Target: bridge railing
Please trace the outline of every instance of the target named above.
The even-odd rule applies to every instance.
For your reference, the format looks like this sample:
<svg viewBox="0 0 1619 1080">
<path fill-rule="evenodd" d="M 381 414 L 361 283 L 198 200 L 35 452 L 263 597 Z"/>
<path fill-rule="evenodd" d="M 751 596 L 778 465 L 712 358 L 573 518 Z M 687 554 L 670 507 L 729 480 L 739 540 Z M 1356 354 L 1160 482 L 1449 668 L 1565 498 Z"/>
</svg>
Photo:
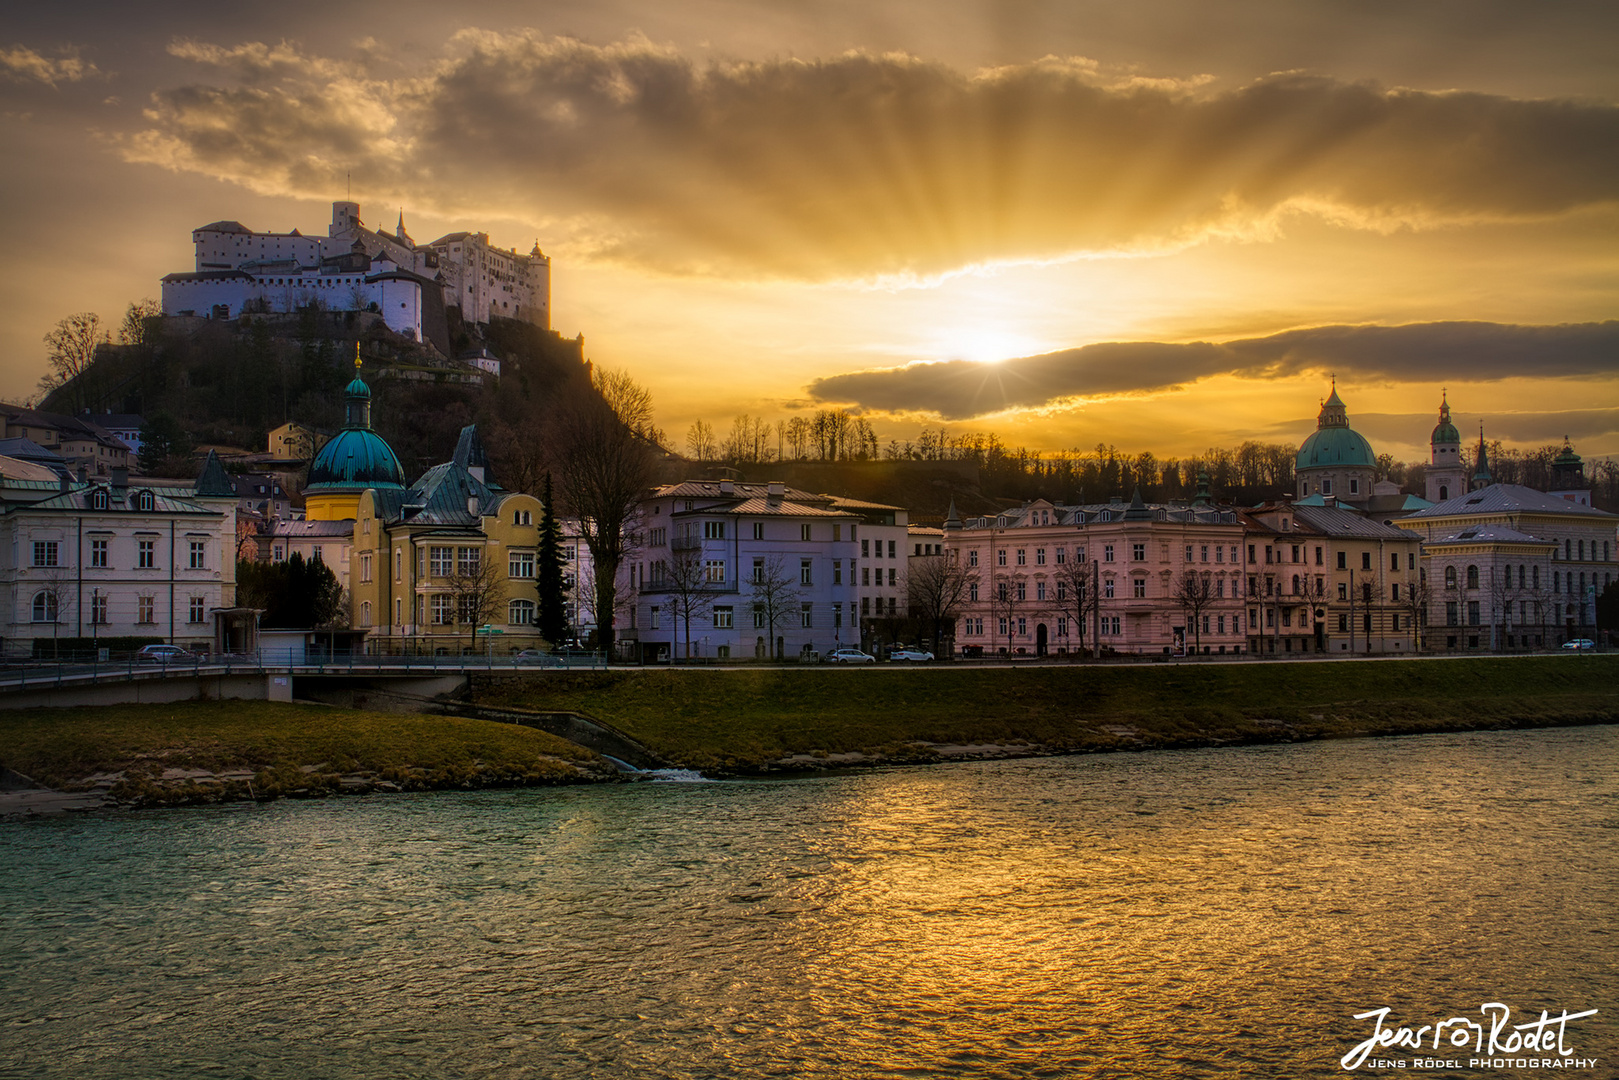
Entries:
<svg viewBox="0 0 1619 1080">
<path fill-rule="evenodd" d="M 0 692 L 137 679 L 279 673 L 324 675 L 507 672 L 606 668 L 604 653 L 523 656 L 490 654 L 478 655 L 403 654 L 399 655 L 323 654 L 297 650 L 264 650 L 234 654 L 194 654 L 179 658 L 130 656 L 114 660 L 30 661 L 0 665 Z"/>
</svg>

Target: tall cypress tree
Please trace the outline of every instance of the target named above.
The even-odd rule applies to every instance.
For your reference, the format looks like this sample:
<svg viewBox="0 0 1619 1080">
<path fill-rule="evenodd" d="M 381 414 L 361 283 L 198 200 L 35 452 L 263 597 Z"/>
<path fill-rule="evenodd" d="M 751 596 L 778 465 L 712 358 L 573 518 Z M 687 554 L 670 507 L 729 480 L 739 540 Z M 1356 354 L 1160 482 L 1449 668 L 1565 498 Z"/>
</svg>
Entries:
<svg viewBox="0 0 1619 1080">
<path fill-rule="evenodd" d="M 538 628 L 540 635 L 554 644 L 559 643 L 566 637 L 568 627 L 565 608 L 560 524 L 555 513 L 551 475 L 546 472 L 542 485 L 542 497 L 544 513 L 539 535 L 536 572 L 537 576 Z"/>
</svg>

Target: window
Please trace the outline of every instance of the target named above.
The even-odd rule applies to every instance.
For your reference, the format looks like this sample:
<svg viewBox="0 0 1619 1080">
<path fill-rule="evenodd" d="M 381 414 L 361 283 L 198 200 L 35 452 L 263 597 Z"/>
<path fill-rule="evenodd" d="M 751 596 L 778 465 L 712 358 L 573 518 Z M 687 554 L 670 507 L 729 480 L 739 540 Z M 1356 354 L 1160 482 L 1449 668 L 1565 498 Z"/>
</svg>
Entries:
<svg viewBox="0 0 1619 1080">
<path fill-rule="evenodd" d="M 812 560 L 804 559 L 800 563 L 800 584 L 805 585 L 813 585 L 812 572 Z"/>
<path fill-rule="evenodd" d="M 800 525 L 801 535 L 801 540 L 807 542 L 811 540 L 811 525 L 806 523 Z"/>
<path fill-rule="evenodd" d="M 703 523 L 704 531 L 704 539 L 724 539 L 725 533 L 725 523 L 722 521 L 708 521 Z"/>
<path fill-rule="evenodd" d="M 704 581 L 710 583 L 723 583 L 725 579 L 725 560 L 706 560 L 704 566 Z"/>
<path fill-rule="evenodd" d="M 862 567 L 861 570 L 862 585 L 868 587 L 871 585 L 870 577 L 870 567 Z"/>
<path fill-rule="evenodd" d="M 108 541 L 104 539 L 92 539 L 91 544 L 91 568 L 108 568 Z"/>
<path fill-rule="evenodd" d="M 1016 565 L 1022 566 L 1027 564 L 1026 549 L 1016 549 L 1015 557 Z"/>
<path fill-rule="evenodd" d="M 813 607 L 812 603 L 806 602 L 800 604 L 800 622 L 801 628 L 813 628 Z"/>
<path fill-rule="evenodd" d="M 108 596 L 97 593 L 92 596 L 91 603 L 91 620 L 93 624 L 102 625 L 108 625 Z"/>
<path fill-rule="evenodd" d="M 888 558 L 893 559 L 897 557 L 897 542 L 894 540 L 888 540 Z"/>
<path fill-rule="evenodd" d="M 731 629 L 734 625 L 734 608 L 728 607 L 714 607 L 713 612 L 713 625 L 715 629 Z"/>
<path fill-rule="evenodd" d="M 1216 563 L 1223 563 L 1224 561 L 1225 550 L 1223 545 L 1217 545 L 1214 550 Z"/>
<path fill-rule="evenodd" d="M 536 606 L 534 601 L 523 599 L 518 599 L 508 602 L 508 623 L 512 625 L 525 626 L 533 625 L 535 618 Z"/>
<path fill-rule="evenodd" d="M 1064 565 L 1066 562 L 1066 549 L 1062 547 L 1055 548 L 1055 563 L 1058 565 Z"/>
<path fill-rule="evenodd" d="M 661 629 L 661 610 L 660 606 L 654 605 L 649 608 L 649 629 Z"/>
<path fill-rule="evenodd" d="M 997 566 L 1007 566 L 1007 553 L 1005 549 L 997 549 Z"/>
<path fill-rule="evenodd" d="M 525 510 L 515 510 L 514 515 L 513 524 L 517 526 L 526 526 L 532 524 L 531 511 Z"/>
<path fill-rule="evenodd" d="M 1109 563 L 1114 562 L 1114 545 L 1109 544 L 1104 546 L 1104 562 Z"/>
<path fill-rule="evenodd" d="M 42 591 L 34 595 L 32 606 L 32 621 L 53 623 L 57 620 L 58 608 L 56 595 L 50 591 Z"/>
<path fill-rule="evenodd" d="M 752 608 L 753 628 L 765 628 L 766 624 L 766 611 L 764 607 L 756 605 Z"/>
<path fill-rule="evenodd" d="M 137 510 L 147 512 L 153 511 L 154 506 L 154 499 L 152 493 L 148 491 L 141 491 L 137 497 Z"/>
<path fill-rule="evenodd" d="M 479 573 L 481 564 L 481 550 L 475 547 L 462 546 L 457 549 L 457 571 L 460 576 L 467 577 L 473 577 Z"/>
<path fill-rule="evenodd" d="M 842 585 L 842 560 L 833 560 L 833 585 Z"/>
<path fill-rule="evenodd" d="M 1015 583 L 1016 593 L 1016 598 L 1019 602 L 1026 601 L 1027 597 L 1027 584 L 1024 580 L 1019 580 Z"/>
<path fill-rule="evenodd" d="M 1111 600 L 1115 595 L 1115 583 L 1111 578 L 1103 582 L 1103 596 Z"/>
<path fill-rule="evenodd" d="M 1479 575 L 1477 565 L 1468 565 L 1466 574 L 1467 588 L 1476 590 L 1479 586 Z"/>
<path fill-rule="evenodd" d="M 1145 579 L 1139 578 L 1133 579 L 1133 596 L 1136 598 L 1146 598 L 1146 583 Z"/>
<path fill-rule="evenodd" d="M 888 571 L 888 585 L 891 587 L 897 587 L 897 568 L 890 568 Z"/>
<path fill-rule="evenodd" d="M 137 603 L 137 622 L 141 624 L 155 624 L 155 598 L 150 595 L 139 596 Z"/>
<path fill-rule="evenodd" d="M 1043 548 L 1037 548 L 1035 554 L 1035 565 L 1046 565 L 1046 550 Z"/>
<path fill-rule="evenodd" d="M 969 584 L 969 601 L 976 604 L 979 600 L 979 586 L 977 582 L 973 582 Z"/>
<path fill-rule="evenodd" d="M 108 493 L 103 489 L 97 489 L 93 494 L 91 500 L 91 508 L 94 510 L 103 511 L 109 509 L 109 500 Z"/>
<path fill-rule="evenodd" d="M 1132 546 L 1132 561 L 1145 561 L 1146 557 L 1146 547 L 1145 543 L 1134 543 Z"/>
<path fill-rule="evenodd" d="M 971 568 L 976 568 L 979 564 L 978 553 L 977 549 L 969 549 L 968 554 L 967 565 Z"/>
<path fill-rule="evenodd" d="M 1400 587 L 1398 583 L 1393 583 L 1391 586 L 1391 602 L 1398 603 L 1400 599 Z"/>
<path fill-rule="evenodd" d="M 756 584 L 763 583 L 765 579 L 765 560 L 761 558 L 755 558 L 752 562 L 752 572 L 750 580 Z"/>
<path fill-rule="evenodd" d="M 1348 633 L 1348 613 L 1340 613 L 1338 616 L 1338 631 L 1341 633 Z"/>
<path fill-rule="evenodd" d="M 1036 582 L 1036 599 L 1039 601 L 1045 601 L 1047 598 L 1047 584 L 1043 581 Z"/>
<path fill-rule="evenodd" d="M 1209 563 L 1209 545 L 1202 545 L 1200 549 L 1200 561 L 1204 563 Z"/>
<path fill-rule="evenodd" d="M 1193 561 L 1193 552 L 1194 550 L 1193 545 L 1189 544 L 1185 546 L 1185 561 L 1189 562 Z"/>
<path fill-rule="evenodd" d="M 841 602 L 832 604 L 833 629 L 841 629 L 843 625 L 843 611 Z"/>
<path fill-rule="evenodd" d="M 59 565 L 59 541 L 34 541 L 33 546 L 33 559 L 32 566 L 37 567 L 54 567 Z"/>
<path fill-rule="evenodd" d="M 1342 570 L 1347 569 L 1347 553 L 1343 551 L 1339 551 L 1337 554 L 1337 569 Z"/>
<path fill-rule="evenodd" d="M 1326 495 L 1332 493 L 1332 482 L 1329 480 L 1323 480 L 1321 483 L 1321 494 Z"/>
<path fill-rule="evenodd" d="M 1352 479 L 1349 481 L 1350 487 L 1350 494 L 1358 494 L 1358 479 Z"/>
<path fill-rule="evenodd" d="M 1068 619 L 1065 617 L 1059 617 L 1057 620 L 1057 627 L 1056 636 L 1061 637 L 1068 637 Z"/>
<path fill-rule="evenodd" d="M 137 545 L 138 550 L 137 567 L 143 569 L 155 567 L 155 540 L 138 540 Z M 281 561 L 278 555 L 277 561 Z"/>
<path fill-rule="evenodd" d="M 1480 601 L 1470 601 L 1467 608 L 1468 626 L 1480 626 Z"/>
<path fill-rule="evenodd" d="M 754 522 L 752 525 L 752 538 L 755 540 L 764 540 L 764 522 Z"/>
<path fill-rule="evenodd" d="M 429 548 L 429 576 L 440 577 L 449 576 L 452 571 L 453 549 L 446 546 L 435 546 Z"/>
<path fill-rule="evenodd" d="M 530 579 L 535 577 L 536 571 L 535 553 L 522 551 L 509 551 L 508 556 L 509 577 L 513 578 Z"/>
<path fill-rule="evenodd" d="M 1372 557 L 1370 551 L 1362 551 L 1361 568 L 1364 572 L 1372 570 Z"/>
<path fill-rule="evenodd" d="M 480 599 L 477 595 L 464 595 L 457 597 L 457 614 L 459 622 L 464 625 L 473 625 L 482 621 L 482 614 Z"/>
<path fill-rule="evenodd" d="M 870 542 L 868 538 L 861 541 L 861 556 L 864 558 L 869 558 L 870 556 L 869 546 Z"/>
<path fill-rule="evenodd" d="M 206 541 L 191 540 L 189 544 L 189 554 L 188 569 L 206 569 Z"/>
<path fill-rule="evenodd" d="M 193 596 L 189 598 L 188 619 L 189 624 L 202 624 L 205 620 L 205 597 Z"/>
<path fill-rule="evenodd" d="M 1338 581 L 1337 585 L 1338 601 L 1348 601 L 1347 583 Z"/>
</svg>

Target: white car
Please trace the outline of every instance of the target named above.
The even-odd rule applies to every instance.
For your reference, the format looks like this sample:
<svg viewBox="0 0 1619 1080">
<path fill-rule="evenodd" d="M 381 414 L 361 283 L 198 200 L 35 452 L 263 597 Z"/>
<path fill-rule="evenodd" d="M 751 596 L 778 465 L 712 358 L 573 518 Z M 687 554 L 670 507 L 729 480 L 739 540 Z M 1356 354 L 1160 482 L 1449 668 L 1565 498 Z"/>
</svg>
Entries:
<svg viewBox="0 0 1619 1080">
<path fill-rule="evenodd" d="M 875 663 L 875 657 L 854 648 L 841 648 L 834 651 L 827 656 L 825 662 L 832 664 L 858 664 Z"/>
<path fill-rule="evenodd" d="M 1592 639 L 1580 638 L 1563 643 L 1561 647 L 1566 650 L 1576 650 L 1581 651 L 1594 650 L 1595 644 Z"/>
<path fill-rule="evenodd" d="M 149 644 L 139 649 L 135 655 L 138 663 L 157 663 L 168 664 L 193 661 L 197 659 L 196 655 L 181 647 L 169 644 Z"/>
<path fill-rule="evenodd" d="M 932 662 L 935 658 L 933 653 L 920 648 L 904 647 L 892 651 L 889 656 L 889 662 Z"/>
</svg>

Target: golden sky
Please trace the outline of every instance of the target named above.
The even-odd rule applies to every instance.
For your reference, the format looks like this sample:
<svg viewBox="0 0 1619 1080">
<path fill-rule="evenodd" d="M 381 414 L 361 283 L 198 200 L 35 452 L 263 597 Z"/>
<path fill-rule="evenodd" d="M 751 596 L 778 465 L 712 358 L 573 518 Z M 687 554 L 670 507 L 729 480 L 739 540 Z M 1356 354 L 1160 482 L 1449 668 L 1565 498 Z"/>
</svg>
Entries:
<svg viewBox="0 0 1619 1080">
<path fill-rule="evenodd" d="M 554 261 L 553 325 L 584 336 L 593 361 L 629 370 L 655 391 L 659 423 L 678 439 L 691 422 L 837 406 L 863 411 L 886 436 L 942 423 L 1049 450 L 1106 443 L 1170 456 L 1249 439 L 1302 440 L 1334 373 L 1355 423 L 1381 451 L 1420 457 L 1444 386 L 1461 426 L 1530 447 L 1570 436 L 1587 456 L 1619 450 L 1619 7 L 1606 3 L 1433 2 L 953 1 L 608 3 L 350 4 L 283 3 L 266 12 L 199 3 L 46 5 L 9 21 L 0 43 L 0 128 L 12 160 L 0 181 L 10 237 L 0 394 L 24 397 L 45 367 L 40 337 L 59 316 L 88 308 L 115 322 L 129 299 L 156 295 L 162 274 L 192 268 L 190 229 L 230 218 L 257 229 L 323 231 L 350 178 L 368 224 L 391 226 L 400 207 L 417 240 L 472 227 L 524 252 L 536 239 Z"/>
</svg>

